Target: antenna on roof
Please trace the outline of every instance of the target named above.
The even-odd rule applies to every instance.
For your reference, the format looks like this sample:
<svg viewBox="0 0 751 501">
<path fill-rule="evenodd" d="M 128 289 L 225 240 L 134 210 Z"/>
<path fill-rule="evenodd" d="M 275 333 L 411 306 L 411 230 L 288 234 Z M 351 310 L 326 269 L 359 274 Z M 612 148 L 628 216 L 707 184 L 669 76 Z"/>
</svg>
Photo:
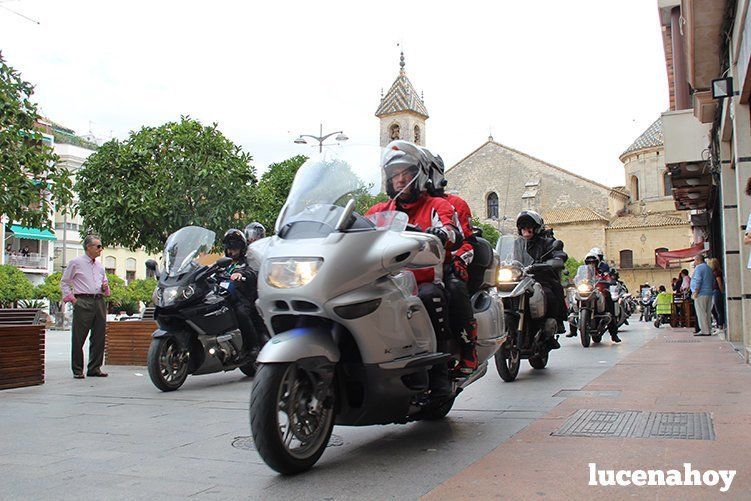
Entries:
<svg viewBox="0 0 751 501">
<path fill-rule="evenodd" d="M 1 4 L 6 2 L 0 2 L 0 8 L 2 8 L 16 15 L 25 19 L 38 25 L 40 25 L 40 22 L 34 19 L 14 10 L 3 5 Z"/>
</svg>

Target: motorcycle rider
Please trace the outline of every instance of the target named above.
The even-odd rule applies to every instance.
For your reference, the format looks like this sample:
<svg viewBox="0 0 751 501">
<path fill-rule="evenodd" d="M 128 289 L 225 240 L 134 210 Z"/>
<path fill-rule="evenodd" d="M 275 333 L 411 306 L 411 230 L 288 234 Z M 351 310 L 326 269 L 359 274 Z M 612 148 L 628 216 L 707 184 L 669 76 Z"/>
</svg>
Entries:
<svg viewBox="0 0 751 501">
<path fill-rule="evenodd" d="M 546 310 L 549 318 L 554 318 L 557 322 L 557 333 L 565 332 L 563 322 L 566 318 L 567 310 L 565 303 L 563 287 L 560 282 L 560 274 L 568 257 L 563 248 L 563 242 L 547 235 L 544 232 L 544 222 L 542 218 L 537 212 L 530 210 L 523 210 L 517 217 L 516 223 L 518 232 L 526 241 L 527 251 L 536 264 L 540 263 L 549 265 L 553 268 L 532 273 L 536 281 L 542 286 L 546 303 Z M 554 333 L 546 333 L 548 336 L 550 349 L 559 349 L 560 345 L 555 337 Z"/>
<path fill-rule="evenodd" d="M 604 258 L 604 253 L 600 247 L 594 247 L 589 252 L 595 255 L 598 259 L 598 265 L 597 263 L 598 272 L 602 274 L 609 274 L 611 270 L 610 266 L 607 263 Z"/>
<path fill-rule="evenodd" d="M 605 300 L 605 304 L 606 310 L 611 314 L 612 318 L 611 322 L 617 322 L 615 315 L 615 306 L 610 291 L 609 286 L 617 283 L 610 274 L 614 271 L 604 261 L 604 256 L 602 252 L 599 248 L 593 248 L 588 254 L 586 259 L 592 256 L 596 257 L 598 261 L 596 266 L 598 279 L 597 286 L 603 295 Z M 611 340 L 615 343 L 622 342 L 618 335 L 611 332 Z"/>
<path fill-rule="evenodd" d="M 451 253 L 450 260 L 445 267 L 444 282 L 449 295 L 449 319 L 452 332 L 462 343 L 462 357 L 456 370 L 464 374 L 470 374 L 477 368 L 478 362 L 476 349 L 477 335 L 477 325 L 470 299 L 467 283 L 469 279 L 468 268 L 474 258 L 474 250 L 473 245 L 474 233 L 471 227 L 471 210 L 465 200 L 455 194 L 444 192 L 447 181 L 444 174 L 445 168 L 443 160 L 439 155 L 435 157 L 427 148 L 422 148 L 430 164 L 430 176 L 428 181 L 427 190 L 430 195 L 445 199 L 453 206 L 455 219 L 454 224 L 462 233 L 463 240 L 460 246 Z"/>
<path fill-rule="evenodd" d="M 263 337 L 265 333 L 265 327 L 255 307 L 255 302 L 258 297 L 257 288 L 257 272 L 248 265 L 246 257 L 247 247 L 247 240 L 244 233 L 238 229 L 228 229 L 222 240 L 225 256 L 232 259 L 232 264 L 224 271 L 224 276 L 229 278 L 230 282 L 229 292 L 242 335 L 244 349 L 248 352 L 255 350 L 260 350 L 263 344 Z"/>
<path fill-rule="evenodd" d="M 429 169 L 427 157 L 417 145 L 406 141 L 397 140 L 389 143 L 381 165 L 386 181 L 386 191 L 390 199 L 376 204 L 367 211 L 366 215 L 387 211 L 400 211 L 406 213 L 410 224 L 418 226 L 426 232 L 438 237 L 449 252 L 461 236 L 453 222 L 454 210 L 450 203 L 444 199 L 430 196 L 427 192 Z M 448 310 L 446 296 L 441 282 L 442 264 L 440 268 L 425 268 L 413 270 L 418 286 L 418 295 L 426 309 L 440 345 L 448 339 L 449 331 L 447 316 Z M 447 364 L 439 364 L 430 368 L 429 375 L 430 388 L 433 395 L 444 396 L 449 395 L 451 391 Z"/>
<path fill-rule="evenodd" d="M 598 277 L 598 266 L 599 260 L 596 254 L 595 254 L 590 251 L 585 257 L 584 261 L 585 265 L 589 268 L 589 273 L 588 271 L 590 277 Z M 578 331 L 574 330 L 568 333 L 565 337 L 576 337 Z"/>
</svg>

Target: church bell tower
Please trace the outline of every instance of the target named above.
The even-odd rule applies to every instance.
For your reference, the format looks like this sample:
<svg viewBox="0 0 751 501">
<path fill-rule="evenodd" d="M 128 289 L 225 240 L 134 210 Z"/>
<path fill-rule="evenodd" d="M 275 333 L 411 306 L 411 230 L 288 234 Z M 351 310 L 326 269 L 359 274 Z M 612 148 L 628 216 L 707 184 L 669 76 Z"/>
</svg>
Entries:
<svg viewBox="0 0 751 501">
<path fill-rule="evenodd" d="M 400 70 L 398 76 L 385 96 L 381 96 L 381 102 L 374 115 L 380 119 L 380 145 L 384 148 L 391 140 L 400 139 L 416 143 L 421 146 L 425 146 L 426 127 L 425 123 L 429 116 L 422 98 L 416 91 L 406 75 L 403 51 L 400 56 Z"/>
</svg>

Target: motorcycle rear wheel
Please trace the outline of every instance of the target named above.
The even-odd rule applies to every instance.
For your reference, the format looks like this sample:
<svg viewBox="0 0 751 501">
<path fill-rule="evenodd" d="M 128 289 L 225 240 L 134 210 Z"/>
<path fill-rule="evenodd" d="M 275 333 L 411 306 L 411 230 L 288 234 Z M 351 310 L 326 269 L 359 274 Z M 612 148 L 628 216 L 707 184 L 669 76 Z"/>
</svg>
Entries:
<svg viewBox="0 0 751 501">
<path fill-rule="evenodd" d="M 580 336 L 581 343 L 583 347 L 587 348 L 590 344 L 590 338 L 589 327 L 591 311 L 587 309 L 582 309 L 579 316 L 578 325 Z"/>
<path fill-rule="evenodd" d="M 254 359 L 253 361 L 239 367 L 240 371 L 246 375 L 246 376 L 251 377 L 251 378 L 255 376 L 257 371 L 257 367 Z"/>
<path fill-rule="evenodd" d="M 445 418 L 452 408 L 456 397 L 453 397 L 448 400 L 442 402 L 429 405 L 415 415 L 413 419 L 417 421 L 423 420 L 428 421 L 436 421 Z"/>
<path fill-rule="evenodd" d="M 188 356 L 183 354 L 181 349 L 177 340 L 171 337 L 153 338 L 147 356 L 147 366 L 149 375 L 152 382 L 158 389 L 165 392 L 174 391 L 180 388 L 186 379 L 188 374 Z"/>
<path fill-rule="evenodd" d="M 592 335 L 592 342 L 596 344 L 600 343 L 602 339 L 602 335 Z"/>
<path fill-rule="evenodd" d="M 506 382 L 513 382 L 516 378 L 519 372 L 521 357 L 520 351 L 515 347 L 508 347 L 505 342 L 498 351 L 494 355 L 496 367 L 500 377 Z"/>
<path fill-rule="evenodd" d="M 539 370 L 545 368 L 548 362 L 549 353 L 545 353 L 544 355 L 537 357 L 532 357 L 528 359 L 529 363 L 532 368 Z"/>
<path fill-rule="evenodd" d="M 255 446 L 261 457 L 271 468 L 284 475 L 291 475 L 309 470 L 318 460 L 325 450 L 332 432 L 335 419 L 335 388 L 332 381 L 327 386 L 311 371 L 303 369 L 296 363 L 280 363 L 276 364 L 259 364 L 250 397 L 250 426 Z"/>
</svg>

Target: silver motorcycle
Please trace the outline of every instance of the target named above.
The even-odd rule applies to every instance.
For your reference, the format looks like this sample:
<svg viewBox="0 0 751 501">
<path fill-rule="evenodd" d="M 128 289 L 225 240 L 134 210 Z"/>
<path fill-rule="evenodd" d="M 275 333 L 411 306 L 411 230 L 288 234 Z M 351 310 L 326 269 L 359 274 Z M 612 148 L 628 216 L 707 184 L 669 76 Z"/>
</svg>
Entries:
<svg viewBox="0 0 751 501">
<path fill-rule="evenodd" d="M 478 327 L 478 368 L 470 375 L 451 379 L 451 395 L 433 398 L 429 390 L 428 369 L 458 357 L 458 347 L 441 352 L 425 306 L 417 295 L 418 287 L 410 268 L 435 267 L 436 277 L 441 277 L 445 252 L 436 236 L 407 230 L 407 215 L 400 212 L 381 212 L 365 218 L 354 209 L 379 191 L 382 185 L 378 156 L 358 160 L 352 151 L 346 159 L 327 153 L 307 161 L 297 172 L 291 191 L 276 223 L 276 236 L 267 239 L 259 279 L 259 297 L 257 304 L 272 337 L 258 356 L 257 372 L 250 398 L 250 426 L 255 446 L 267 465 L 283 474 L 295 474 L 310 469 L 324 452 L 334 424 L 358 426 L 441 419 L 449 412 L 458 393 L 487 372 L 487 363 L 504 340 L 503 308 L 494 288 L 498 260 L 488 242 L 478 244 L 481 279 L 471 298 Z"/>
</svg>

